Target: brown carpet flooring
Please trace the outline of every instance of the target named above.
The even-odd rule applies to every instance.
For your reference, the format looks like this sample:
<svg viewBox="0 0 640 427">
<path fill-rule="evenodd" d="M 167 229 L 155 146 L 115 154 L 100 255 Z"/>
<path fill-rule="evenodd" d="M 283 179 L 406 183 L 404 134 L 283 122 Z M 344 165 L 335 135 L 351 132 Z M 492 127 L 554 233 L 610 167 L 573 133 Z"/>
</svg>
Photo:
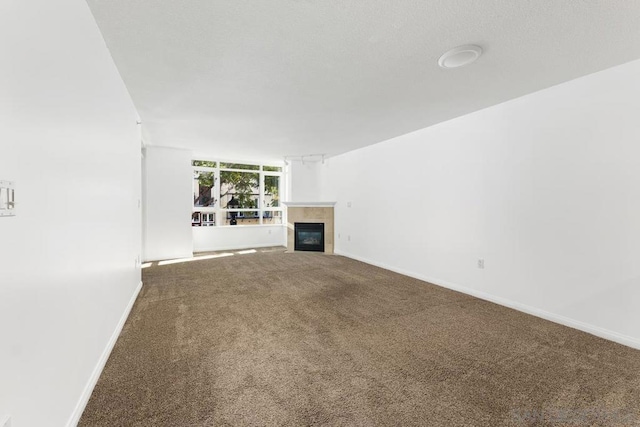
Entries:
<svg viewBox="0 0 640 427">
<path fill-rule="evenodd" d="M 456 292 L 338 256 L 309 253 L 286 254 L 277 250 L 144 269 L 144 286 L 83 415 L 80 426 L 238 426 L 283 425 L 378 426 L 423 425 L 427 426 L 640 425 L 640 352 L 633 349 Z"/>
</svg>

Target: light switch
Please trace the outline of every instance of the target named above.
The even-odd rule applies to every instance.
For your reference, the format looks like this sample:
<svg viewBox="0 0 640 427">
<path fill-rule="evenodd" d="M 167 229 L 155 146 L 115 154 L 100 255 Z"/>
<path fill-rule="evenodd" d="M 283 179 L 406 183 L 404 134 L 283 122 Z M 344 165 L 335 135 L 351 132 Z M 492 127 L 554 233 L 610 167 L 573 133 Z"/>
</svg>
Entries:
<svg viewBox="0 0 640 427">
<path fill-rule="evenodd" d="M 15 216 L 15 192 L 14 183 L 10 181 L 0 181 L 0 217 L 5 216 Z"/>
</svg>

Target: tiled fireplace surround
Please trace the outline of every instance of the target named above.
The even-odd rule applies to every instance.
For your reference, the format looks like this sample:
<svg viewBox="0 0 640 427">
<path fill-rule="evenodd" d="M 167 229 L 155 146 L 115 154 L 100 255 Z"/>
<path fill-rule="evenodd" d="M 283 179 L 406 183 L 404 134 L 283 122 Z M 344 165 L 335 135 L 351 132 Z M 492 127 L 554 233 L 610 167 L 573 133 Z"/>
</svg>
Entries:
<svg viewBox="0 0 640 427">
<path fill-rule="evenodd" d="M 294 225 L 296 222 L 315 223 L 324 223 L 324 254 L 333 254 L 334 250 L 334 208 L 335 202 L 283 202 L 287 209 L 287 252 L 294 252 L 295 242 Z"/>
</svg>

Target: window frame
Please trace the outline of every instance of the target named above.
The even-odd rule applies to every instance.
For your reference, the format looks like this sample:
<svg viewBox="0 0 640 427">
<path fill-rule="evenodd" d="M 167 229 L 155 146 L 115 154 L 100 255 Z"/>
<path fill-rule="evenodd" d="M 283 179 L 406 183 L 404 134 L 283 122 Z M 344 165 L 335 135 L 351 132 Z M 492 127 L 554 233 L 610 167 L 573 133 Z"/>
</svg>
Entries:
<svg viewBox="0 0 640 427">
<path fill-rule="evenodd" d="M 216 159 L 198 158 L 192 160 L 192 169 L 193 173 L 192 194 L 195 194 L 193 185 L 195 185 L 195 172 L 214 172 L 213 198 L 215 199 L 213 206 L 195 206 L 192 201 L 192 214 L 199 211 L 201 216 L 206 213 L 215 213 L 215 223 L 214 227 L 234 227 L 243 226 L 247 227 L 266 226 L 285 226 L 285 210 L 282 203 L 283 197 L 285 169 L 285 164 L 270 163 L 266 164 L 240 161 L 224 161 Z M 258 174 L 258 207 L 254 208 L 235 208 L 229 209 L 221 206 L 221 172 L 236 172 Z M 266 194 L 265 191 L 265 176 L 273 176 L 278 177 L 278 207 L 271 206 L 265 207 Z M 258 223 L 230 225 L 225 223 L 230 212 L 244 213 L 245 212 L 258 212 L 257 217 Z M 272 212 L 281 212 L 282 223 L 276 224 L 264 223 L 265 213 L 269 213 L 270 217 L 276 217 Z M 246 169 L 240 169 L 221 167 L 222 163 L 232 163 L 258 166 L 258 170 Z M 202 166 L 194 166 L 194 162 L 215 162 L 216 167 Z M 273 171 L 264 171 L 265 166 L 269 167 L 280 168 L 281 172 Z"/>
</svg>

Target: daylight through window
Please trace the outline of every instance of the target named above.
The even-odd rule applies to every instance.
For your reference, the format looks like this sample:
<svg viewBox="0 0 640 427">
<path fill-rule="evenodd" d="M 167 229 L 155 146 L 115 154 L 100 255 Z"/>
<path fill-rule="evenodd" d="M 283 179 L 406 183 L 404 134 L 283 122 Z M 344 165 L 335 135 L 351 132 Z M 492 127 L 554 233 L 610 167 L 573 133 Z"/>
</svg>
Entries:
<svg viewBox="0 0 640 427">
<path fill-rule="evenodd" d="M 193 168 L 193 191 L 192 226 L 241 225 L 257 225 L 262 224 L 277 225 L 283 223 L 283 213 L 280 201 L 282 177 L 282 166 L 259 165 L 198 160 L 194 160 L 192 164 Z"/>
</svg>

